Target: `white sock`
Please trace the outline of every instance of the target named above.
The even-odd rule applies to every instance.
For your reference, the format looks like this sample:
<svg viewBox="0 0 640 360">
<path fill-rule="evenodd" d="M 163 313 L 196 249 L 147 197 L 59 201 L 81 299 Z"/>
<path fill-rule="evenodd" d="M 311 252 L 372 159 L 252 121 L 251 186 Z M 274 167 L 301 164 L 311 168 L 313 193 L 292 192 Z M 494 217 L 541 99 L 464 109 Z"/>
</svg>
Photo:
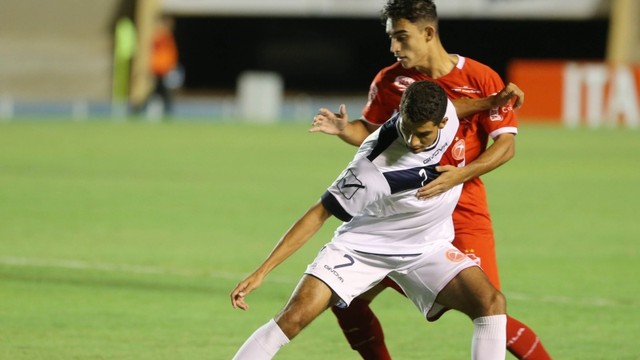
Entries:
<svg viewBox="0 0 640 360">
<path fill-rule="evenodd" d="M 472 343 L 472 360 L 493 360 L 506 358 L 506 314 L 480 317 L 473 320 L 474 328 Z"/>
<path fill-rule="evenodd" d="M 257 329 L 245 342 L 233 358 L 233 360 L 263 360 L 271 359 L 274 357 L 281 347 L 289 343 L 289 340 L 273 319 L 271 319 L 268 323 Z"/>
</svg>

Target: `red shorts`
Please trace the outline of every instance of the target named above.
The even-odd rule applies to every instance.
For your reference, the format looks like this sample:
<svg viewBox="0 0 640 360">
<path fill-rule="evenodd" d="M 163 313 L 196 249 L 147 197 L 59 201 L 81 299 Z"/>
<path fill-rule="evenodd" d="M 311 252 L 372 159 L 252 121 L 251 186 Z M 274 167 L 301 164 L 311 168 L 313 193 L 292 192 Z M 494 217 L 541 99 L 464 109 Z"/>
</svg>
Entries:
<svg viewBox="0 0 640 360">
<path fill-rule="evenodd" d="M 457 232 L 454 240 L 452 244 L 461 251 L 478 263 L 494 286 L 500 291 L 500 283 L 495 248 L 495 240 L 491 229 L 483 231 L 474 230 L 473 233 Z"/>
</svg>

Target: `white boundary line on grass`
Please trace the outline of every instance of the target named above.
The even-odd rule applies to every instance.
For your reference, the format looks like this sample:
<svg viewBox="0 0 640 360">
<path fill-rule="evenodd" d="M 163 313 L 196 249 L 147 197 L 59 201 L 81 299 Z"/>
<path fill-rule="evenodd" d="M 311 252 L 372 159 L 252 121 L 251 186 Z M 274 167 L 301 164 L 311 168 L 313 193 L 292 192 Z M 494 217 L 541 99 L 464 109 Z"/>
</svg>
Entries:
<svg viewBox="0 0 640 360">
<path fill-rule="evenodd" d="M 108 263 L 102 262 L 92 262 L 80 260 L 62 259 L 49 259 L 14 257 L 0 257 L 0 266 L 27 267 L 45 267 L 63 269 L 81 270 L 84 271 L 89 270 L 130 274 L 141 275 L 172 275 L 188 277 L 208 276 L 215 279 L 234 280 L 239 280 L 247 274 L 232 273 L 230 272 L 215 272 L 207 273 L 191 270 L 165 268 L 156 266 Z M 548 296 L 536 297 L 521 293 L 508 292 L 506 295 L 508 299 L 531 302 L 536 302 L 556 304 L 579 305 L 597 307 L 607 307 L 624 305 L 619 301 L 605 298 L 578 298 L 562 296 Z M 268 281 L 279 283 L 295 283 L 298 278 L 285 276 L 270 276 Z"/>
<path fill-rule="evenodd" d="M 0 257 L 0 266 L 27 267 L 43 267 L 63 269 L 72 269 L 86 271 L 99 271 L 139 275 L 170 275 L 186 277 L 209 277 L 217 279 L 234 280 L 239 280 L 248 274 L 225 272 L 206 272 L 182 269 L 174 269 L 155 266 L 98 262 L 92 262 L 80 260 L 66 259 L 50 259 L 34 258 L 12 257 Z M 299 278 L 284 276 L 270 276 L 268 281 L 279 283 L 295 283 Z"/>
</svg>

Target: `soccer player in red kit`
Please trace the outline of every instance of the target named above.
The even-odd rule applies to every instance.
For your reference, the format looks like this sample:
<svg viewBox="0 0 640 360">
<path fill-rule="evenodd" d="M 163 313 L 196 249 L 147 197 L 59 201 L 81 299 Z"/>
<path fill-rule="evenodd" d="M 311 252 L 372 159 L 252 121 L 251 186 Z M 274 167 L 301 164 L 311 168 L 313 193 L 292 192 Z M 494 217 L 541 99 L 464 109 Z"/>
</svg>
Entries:
<svg viewBox="0 0 640 360">
<path fill-rule="evenodd" d="M 382 13 L 391 42 L 390 50 L 397 59 L 396 63 L 381 70 L 371 83 L 368 102 L 363 111 L 361 119 L 349 123 L 345 106 L 341 104 L 338 115 L 327 109 L 321 109 L 314 119 L 315 126 L 310 131 L 337 135 L 347 143 L 358 145 L 396 112 L 403 92 L 412 82 L 431 79 L 443 87 L 450 98 L 481 98 L 498 92 L 505 86 L 498 74 L 490 68 L 476 61 L 459 55 L 447 53 L 440 41 L 436 8 L 432 0 L 388 0 Z M 500 289 L 493 232 L 485 188 L 479 177 L 505 163 L 514 156 L 517 121 L 511 106 L 503 106 L 460 119 L 459 133 L 465 153 L 467 167 L 441 166 L 438 170 L 442 172 L 441 177 L 417 191 L 418 198 L 426 198 L 440 194 L 458 184 L 464 183 L 462 194 L 453 215 L 455 230 L 454 246 L 479 263 L 496 288 Z M 390 359 L 380 323 L 368 304 L 387 286 L 402 292 L 393 281 L 386 279 L 377 286 L 353 301 L 347 309 L 332 308 L 352 348 L 358 351 L 364 359 Z M 551 358 L 536 335 L 527 325 L 507 315 L 507 349 L 519 359 L 537 360 Z M 494 141 L 488 147 L 489 137 Z"/>
</svg>

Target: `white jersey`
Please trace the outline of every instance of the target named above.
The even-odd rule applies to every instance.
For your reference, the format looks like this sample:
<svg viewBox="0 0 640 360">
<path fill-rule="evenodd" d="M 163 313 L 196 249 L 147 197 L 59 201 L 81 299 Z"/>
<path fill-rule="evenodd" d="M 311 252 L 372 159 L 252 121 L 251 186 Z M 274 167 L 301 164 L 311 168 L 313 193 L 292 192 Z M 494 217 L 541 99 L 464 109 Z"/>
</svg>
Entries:
<svg viewBox="0 0 640 360">
<path fill-rule="evenodd" d="M 389 255 L 407 255 L 423 253 L 425 245 L 438 241 L 452 241 L 454 237 L 452 214 L 461 192 L 461 184 L 438 196 L 425 200 L 416 199 L 416 190 L 436 178 L 439 174 L 434 170 L 453 141 L 460 124 L 453 104 L 448 100 L 445 116 L 449 118 L 444 128 L 440 130 L 436 141 L 423 152 L 415 154 L 410 151 L 400 132 L 401 118 L 398 113 L 367 138 L 360 147 L 354 158 L 322 197 L 322 203 L 332 214 L 344 222 L 336 231 L 332 241 L 360 252 Z"/>
</svg>

